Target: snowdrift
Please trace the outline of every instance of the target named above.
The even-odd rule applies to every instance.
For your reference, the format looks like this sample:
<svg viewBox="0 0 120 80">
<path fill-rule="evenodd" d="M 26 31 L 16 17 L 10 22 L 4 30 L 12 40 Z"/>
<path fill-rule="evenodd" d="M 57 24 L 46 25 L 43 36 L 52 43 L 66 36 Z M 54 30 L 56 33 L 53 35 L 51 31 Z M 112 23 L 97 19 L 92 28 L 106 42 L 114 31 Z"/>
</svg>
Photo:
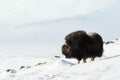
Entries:
<svg viewBox="0 0 120 80">
<path fill-rule="evenodd" d="M 18 57 L 4 58 L 0 58 L 0 80 L 36 80 L 74 80 L 72 79 L 78 80 L 82 79 L 83 80 L 111 80 L 115 79 L 118 80 L 120 79 L 119 75 L 120 73 L 119 68 L 120 70 L 120 51 L 119 49 L 120 45 L 120 41 L 116 41 L 116 42 L 110 44 L 104 45 L 105 53 L 104 51 L 104 56 L 101 58 L 97 58 L 95 61 L 91 62 L 84 63 L 78 64 L 76 60 L 72 59 L 66 59 L 63 57 L 59 58 L 51 57 L 42 58 L 44 57 Z M 3 61 L 4 59 L 4 63 Z"/>
</svg>

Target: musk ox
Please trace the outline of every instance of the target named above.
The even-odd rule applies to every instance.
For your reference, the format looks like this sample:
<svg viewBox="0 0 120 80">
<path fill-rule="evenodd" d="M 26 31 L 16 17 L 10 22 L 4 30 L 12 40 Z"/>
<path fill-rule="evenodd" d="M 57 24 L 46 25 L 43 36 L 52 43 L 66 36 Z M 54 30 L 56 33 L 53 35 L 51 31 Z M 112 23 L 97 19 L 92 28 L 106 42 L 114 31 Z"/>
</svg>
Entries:
<svg viewBox="0 0 120 80">
<path fill-rule="evenodd" d="M 80 62 L 83 58 L 83 62 L 86 63 L 86 59 L 89 58 L 92 60 L 90 61 L 94 61 L 94 58 L 97 57 L 101 57 L 103 53 L 103 40 L 101 36 L 97 33 L 94 32 L 90 33 L 87 34 L 85 31 L 79 30 L 81 31 L 76 31 L 69 34 L 65 37 L 65 44 L 62 45 L 62 54 L 65 55 L 66 58 L 76 58 L 78 61 L 79 64 Z"/>
</svg>

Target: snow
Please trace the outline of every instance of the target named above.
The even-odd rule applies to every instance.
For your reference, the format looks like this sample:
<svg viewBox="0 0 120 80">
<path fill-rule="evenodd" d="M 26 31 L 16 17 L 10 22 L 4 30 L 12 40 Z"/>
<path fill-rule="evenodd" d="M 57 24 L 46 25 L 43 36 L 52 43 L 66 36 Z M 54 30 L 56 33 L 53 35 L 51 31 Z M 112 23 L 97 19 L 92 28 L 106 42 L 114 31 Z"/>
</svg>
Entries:
<svg viewBox="0 0 120 80">
<path fill-rule="evenodd" d="M 1 57 L 0 60 L 0 80 L 74 80 L 72 79 L 79 80 L 114 80 L 114 79 L 118 80 L 120 79 L 119 75 L 120 73 L 119 68 L 120 70 L 120 51 L 119 49 L 120 45 L 120 41 L 114 41 L 116 42 L 105 45 L 107 44 L 104 44 L 104 53 L 103 57 L 100 58 L 96 58 L 94 62 L 87 61 L 87 63 L 82 63 L 78 64 L 76 59 L 65 59 L 62 55 L 60 58 L 52 57 L 16 57 Z M 22 68 L 20 67 L 25 66 Z"/>
</svg>

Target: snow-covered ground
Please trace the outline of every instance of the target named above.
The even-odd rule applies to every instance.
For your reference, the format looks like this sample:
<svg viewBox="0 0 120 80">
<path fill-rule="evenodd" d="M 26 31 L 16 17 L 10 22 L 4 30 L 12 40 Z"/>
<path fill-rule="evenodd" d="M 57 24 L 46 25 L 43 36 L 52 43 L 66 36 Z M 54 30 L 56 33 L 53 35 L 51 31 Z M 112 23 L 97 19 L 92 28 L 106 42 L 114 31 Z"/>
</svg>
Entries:
<svg viewBox="0 0 120 80">
<path fill-rule="evenodd" d="M 62 55 L 60 58 L 52 57 L 1 57 L 0 60 L 0 80 L 119 80 L 120 78 L 119 73 L 120 75 L 120 41 L 116 41 L 116 42 L 110 44 L 104 45 L 104 53 L 103 57 L 99 58 L 96 58 L 95 61 L 91 62 L 90 63 L 89 58 L 87 62 L 88 63 L 82 63 L 82 61 L 79 65 L 77 62 L 77 60 L 73 59 L 65 59 Z"/>
</svg>

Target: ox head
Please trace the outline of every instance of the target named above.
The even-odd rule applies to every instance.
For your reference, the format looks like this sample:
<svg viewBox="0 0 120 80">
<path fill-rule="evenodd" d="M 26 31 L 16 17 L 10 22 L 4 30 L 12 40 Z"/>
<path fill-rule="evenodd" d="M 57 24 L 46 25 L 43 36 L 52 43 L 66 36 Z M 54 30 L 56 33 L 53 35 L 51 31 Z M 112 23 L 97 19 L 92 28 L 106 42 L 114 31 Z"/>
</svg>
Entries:
<svg viewBox="0 0 120 80">
<path fill-rule="evenodd" d="M 69 58 L 74 57 L 75 54 L 79 52 L 77 51 L 80 51 L 80 48 L 81 50 L 84 45 L 86 40 L 87 33 L 84 31 L 77 31 L 72 33 L 71 33 L 66 36 L 65 38 L 65 42 L 63 46 L 62 47 L 62 53 L 67 57 L 65 58 Z"/>
</svg>

